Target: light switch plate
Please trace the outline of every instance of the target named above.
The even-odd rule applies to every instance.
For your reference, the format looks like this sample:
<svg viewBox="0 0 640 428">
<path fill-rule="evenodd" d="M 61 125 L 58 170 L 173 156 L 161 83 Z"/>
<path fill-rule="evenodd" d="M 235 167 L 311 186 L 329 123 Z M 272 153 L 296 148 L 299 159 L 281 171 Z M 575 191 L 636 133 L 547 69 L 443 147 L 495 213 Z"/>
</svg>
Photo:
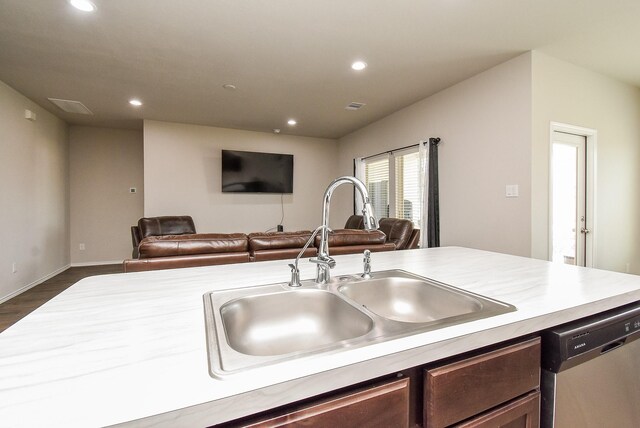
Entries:
<svg viewBox="0 0 640 428">
<path fill-rule="evenodd" d="M 509 198 L 519 197 L 519 187 L 516 183 L 516 185 L 506 185 L 506 189 L 505 196 Z"/>
<path fill-rule="evenodd" d="M 25 119 L 32 121 L 35 121 L 37 116 L 36 117 L 36 113 L 30 110 L 26 109 L 25 110 Z"/>
</svg>

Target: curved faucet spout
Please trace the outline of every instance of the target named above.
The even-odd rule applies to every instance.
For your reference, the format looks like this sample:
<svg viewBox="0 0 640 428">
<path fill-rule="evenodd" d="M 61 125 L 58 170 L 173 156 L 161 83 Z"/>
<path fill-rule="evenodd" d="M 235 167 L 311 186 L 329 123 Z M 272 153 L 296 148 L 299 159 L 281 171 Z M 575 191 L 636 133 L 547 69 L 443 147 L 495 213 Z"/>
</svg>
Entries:
<svg viewBox="0 0 640 428">
<path fill-rule="evenodd" d="M 329 220 L 330 202 L 333 191 L 339 186 L 346 183 L 352 183 L 360 194 L 362 198 L 364 205 L 362 212 L 365 230 L 376 230 L 379 226 L 370 203 L 368 192 L 364 183 L 355 177 L 349 176 L 343 176 L 336 179 L 330 183 L 325 192 L 323 200 L 323 208 L 321 240 L 318 252 L 317 260 L 329 263 L 332 259 L 329 256 L 328 241 L 328 226 Z M 317 276 L 316 282 L 324 284 L 330 281 L 330 266 L 318 264 Z"/>
</svg>

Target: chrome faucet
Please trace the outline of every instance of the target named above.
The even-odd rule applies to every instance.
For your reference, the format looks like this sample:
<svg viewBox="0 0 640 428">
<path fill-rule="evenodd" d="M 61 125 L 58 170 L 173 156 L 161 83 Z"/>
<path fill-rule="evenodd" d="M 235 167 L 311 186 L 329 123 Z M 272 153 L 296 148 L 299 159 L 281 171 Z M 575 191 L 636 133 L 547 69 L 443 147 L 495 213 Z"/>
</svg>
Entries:
<svg viewBox="0 0 640 428">
<path fill-rule="evenodd" d="M 331 229 L 323 225 L 316 228 L 310 237 L 297 256 L 293 264 L 288 264 L 291 269 L 291 279 L 288 285 L 292 287 L 297 287 L 301 286 L 300 279 L 300 275 L 298 265 L 299 260 L 303 255 L 306 250 L 313 241 L 318 232 L 323 229 L 329 231 L 327 232 L 332 232 Z M 335 260 L 334 263 L 335 266 Z"/>
<path fill-rule="evenodd" d="M 323 200 L 323 208 L 322 225 L 318 228 L 322 229 L 320 244 L 317 257 L 309 260 L 317 265 L 316 283 L 321 284 L 326 284 L 331 280 L 330 271 L 335 265 L 335 260 L 329 256 L 328 240 L 329 226 L 328 228 L 329 218 L 330 202 L 333 191 L 342 184 L 347 183 L 352 183 L 359 192 L 362 198 L 364 206 L 362 211 L 365 230 L 374 230 L 379 227 L 369 200 L 368 192 L 365 185 L 359 179 L 349 176 L 342 176 L 330 183 L 325 192 Z"/>
</svg>

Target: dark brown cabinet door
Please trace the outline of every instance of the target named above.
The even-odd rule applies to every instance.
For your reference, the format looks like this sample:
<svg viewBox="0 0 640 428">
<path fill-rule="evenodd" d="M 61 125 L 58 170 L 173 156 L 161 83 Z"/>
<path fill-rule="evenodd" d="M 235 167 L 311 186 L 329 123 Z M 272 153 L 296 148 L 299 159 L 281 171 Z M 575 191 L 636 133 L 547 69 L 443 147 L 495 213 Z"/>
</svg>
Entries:
<svg viewBox="0 0 640 428">
<path fill-rule="evenodd" d="M 408 427 L 409 405 L 409 378 L 404 378 L 343 395 L 293 410 L 286 413 L 256 422 L 242 425 L 248 427 L 322 427 L 335 428 L 339 427 L 404 428 Z"/>
<path fill-rule="evenodd" d="M 443 428 L 470 418 L 539 388 L 540 374 L 540 339 L 536 338 L 519 344 L 513 345 L 460 361 L 425 371 L 424 378 L 424 424 L 426 428 Z"/>
<path fill-rule="evenodd" d="M 540 402 L 540 392 L 534 392 L 525 396 L 470 420 L 455 426 L 459 428 L 539 428 Z"/>
</svg>

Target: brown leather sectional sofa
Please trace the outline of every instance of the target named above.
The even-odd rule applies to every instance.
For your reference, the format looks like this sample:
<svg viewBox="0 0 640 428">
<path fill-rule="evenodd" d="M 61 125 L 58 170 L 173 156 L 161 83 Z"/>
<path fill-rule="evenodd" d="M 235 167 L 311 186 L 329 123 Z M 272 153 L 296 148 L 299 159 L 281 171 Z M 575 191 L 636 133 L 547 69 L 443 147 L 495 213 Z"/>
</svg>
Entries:
<svg viewBox="0 0 640 428">
<path fill-rule="evenodd" d="M 136 226 L 132 227 L 133 258 L 124 261 L 124 271 L 128 272 L 248 262 L 255 261 L 294 259 L 311 236 L 311 231 L 242 233 L 218 234 L 206 234 L 196 233 L 192 218 L 188 216 L 141 218 Z M 329 250 L 331 255 L 358 253 L 368 249 L 373 252 L 417 248 L 417 235 L 410 221 L 398 219 L 380 219 L 380 230 L 368 232 L 357 224 L 357 216 L 351 216 L 347 223 L 348 228 L 333 231 L 329 236 Z M 316 237 L 314 244 L 305 251 L 303 257 L 311 257 L 316 255 L 320 237 Z"/>
</svg>

